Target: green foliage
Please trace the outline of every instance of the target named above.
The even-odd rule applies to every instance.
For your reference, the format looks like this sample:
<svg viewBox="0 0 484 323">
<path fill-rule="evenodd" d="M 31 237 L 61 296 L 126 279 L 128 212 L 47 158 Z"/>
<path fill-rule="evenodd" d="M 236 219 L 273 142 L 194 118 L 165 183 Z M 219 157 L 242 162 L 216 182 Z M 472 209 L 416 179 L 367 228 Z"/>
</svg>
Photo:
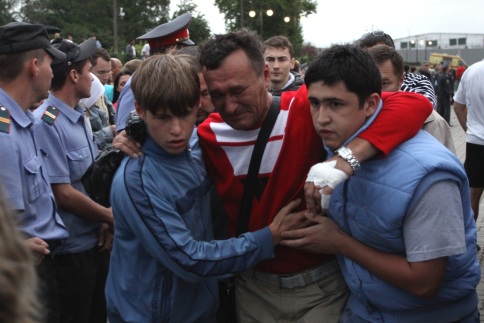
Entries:
<svg viewBox="0 0 484 323">
<path fill-rule="evenodd" d="M 317 5 L 317 1 L 313 0 L 214 0 L 215 4 L 225 15 L 227 30 L 234 31 L 242 27 L 257 31 L 264 40 L 276 35 L 283 35 L 289 38 L 293 45 L 297 57 L 301 56 L 301 49 L 304 41 L 300 21 L 300 17 L 305 16 L 316 12 Z M 273 12 L 273 16 L 267 16 L 266 12 L 270 8 Z M 256 15 L 253 18 L 249 16 L 249 11 L 254 11 Z M 290 18 L 289 22 L 283 21 L 286 17 Z"/>
<path fill-rule="evenodd" d="M 21 9 L 17 15 L 18 20 L 60 27 L 62 37 L 72 36 L 75 43 L 79 43 L 95 34 L 105 48 L 113 50 L 114 42 L 113 21 L 115 14 L 112 6 L 117 2 L 117 22 L 119 42 L 118 48 L 123 49 L 130 40 L 142 35 L 156 26 L 169 20 L 167 16 L 170 0 L 85 0 L 81 1 L 63 0 L 21 0 Z"/>
<path fill-rule="evenodd" d="M 13 21 L 13 11 L 18 1 L 16 0 L 0 0 L 0 25 L 4 25 L 8 23 Z"/>
<path fill-rule="evenodd" d="M 178 17 L 184 13 L 188 12 L 192 13 L 192 21 L 189 27 L 190 39 L 197 45 L 204 40 L 208 39 L 211 35 L 211 31 L 208 25 L 208 23 L 203 14 L 197 11 L 197 5 L 188 0 L 178 6 L 178 10 L 173 14 L 172 19 Z"/>
</svg>

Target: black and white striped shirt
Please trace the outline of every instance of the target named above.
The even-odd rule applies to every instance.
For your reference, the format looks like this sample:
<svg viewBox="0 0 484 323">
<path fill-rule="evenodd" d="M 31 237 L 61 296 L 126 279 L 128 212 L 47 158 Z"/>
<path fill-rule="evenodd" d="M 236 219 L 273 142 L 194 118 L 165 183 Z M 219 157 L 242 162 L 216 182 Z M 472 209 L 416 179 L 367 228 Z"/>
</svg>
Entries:
<svg viewBox="0 0 484 323">
<path fill-rule="evenodd" d="M 434 89 L 430 81 L 426 76 L 419 74 L 410 73 L 406 73 L 404 81 L 401 87 L 401 91 L 418 93 L 423 95 L 429 99 L 434 107 L 436 106 L 436 98 Z"/>
</svg>

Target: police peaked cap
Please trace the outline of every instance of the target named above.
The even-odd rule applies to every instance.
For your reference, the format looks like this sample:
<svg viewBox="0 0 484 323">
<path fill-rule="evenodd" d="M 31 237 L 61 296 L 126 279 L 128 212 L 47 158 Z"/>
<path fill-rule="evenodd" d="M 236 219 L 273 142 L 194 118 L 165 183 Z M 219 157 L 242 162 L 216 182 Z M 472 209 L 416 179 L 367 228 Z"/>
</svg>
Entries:
<svg viewBox="0 0 484 323">
<path fill-rule="evenodd" d="M 21 22 L 12 22 L 8 24 L 0 27 L 0 54 L 9 54 L 23 52 L 36 49 L 44 49 L 56 60 L 61 60 L 66 58 L 65 54 L 56 49 L 51 46 L 46 29 L 42 24 L 32 24 Z"/>
<path fill-rule="evenodd" d="M 160 25 L 149 32 L 137 38 L 137 40 L 147 40 L 151 48 L 158 48 L 179 43 L 184 44 L 189 46 L 194 45 L 194 42 L 190 40 L 189 35 L 188 27 L 191 23 L 192 19 L 191 13 L 186 13 L 168 22 Z"/>
<path fill-rule="evenodd" d="M 88 58 L 94 54 L 96 50 L 96 42 L 94 39 L 90 38 L 79 45 L 76 44 L 71 41 L 61 38 L 56 38 L 52 43 L 53 47 L 66 54 L 66 59 L 62 61 L 53 63 L 52 68 L 55 76 L 65 72 L 73 63 L 80 62 Z"/>
</svg>

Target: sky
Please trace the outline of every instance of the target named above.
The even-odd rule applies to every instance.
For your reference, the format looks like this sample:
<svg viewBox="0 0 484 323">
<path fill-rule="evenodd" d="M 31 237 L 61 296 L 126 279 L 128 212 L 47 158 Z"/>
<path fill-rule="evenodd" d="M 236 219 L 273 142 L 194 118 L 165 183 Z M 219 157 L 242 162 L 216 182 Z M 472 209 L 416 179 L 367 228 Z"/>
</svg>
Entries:
<svg viewBox="0 0 484 323">
<path fill-rule="evenodd" d="M 317 13 L 301 19 L 305 43 L 309 42 L 318 47 L 327 47 L 331 45 L 351 42 L 361 37 L 364 33 L 374 30 L 383 30 L 395 39 L 429 33 L 479 33 L 484 34 L 484 0 L 410 0 L 390 2 L 381 0 L 369 0 L 365 1 L 357 0 L 317 0 L 318 4 Z M 212 33 L 225 33 L 224 18 L 212 0 L 192 0 L 208 22 Z M 171 15 L 176 7 L 182 0 L 171 0 Z M 402 8 L 397 12 L 398 7 Z"/>
</svg>

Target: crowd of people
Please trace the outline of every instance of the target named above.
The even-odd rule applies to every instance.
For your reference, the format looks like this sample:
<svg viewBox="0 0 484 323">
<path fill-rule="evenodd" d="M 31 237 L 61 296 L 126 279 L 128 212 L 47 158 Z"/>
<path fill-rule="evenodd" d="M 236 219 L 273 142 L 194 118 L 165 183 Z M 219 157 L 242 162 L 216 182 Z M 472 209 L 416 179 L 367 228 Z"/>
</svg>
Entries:
<svg viewBox="0 0 484 323">
<path fill-rule="evenodd" d="M 137 38 L 146 43 L 138 60 L 133 39 L 127 47 L 128 59 L 124 64 L 91 38 L 79 44 L 60 37 L 50 40 L 43 25 L 15 22 L 0 27 L 0 184 L 0 319 L 11 322 L 88 323 L 155 322 L 480 322 L 476 287 L 480 279 L 476 223 L 484 182 L 484 113 L 483 62 L 453 75 L 447 62 L 436 77 L 425 62 L 418 73 L 406 72 L 402 56 L 396 51 L 392 37 L 381 31 L 366 33 L 355 44 L 335 45 L 323 51 L 301 72 L 290 40 L 281 34 L 262 41 L 254 32 L 243 30 L 217 35 L 197 45 L 189 39 L 190 13 L 186 13 Z M 102 151 L 122 151 L 126 154 L 111 180 L 110 207 L 97 202 L 82 185 L 83 176 Z M 459 123 L 467 132 L 467 158 L 464 166 L 458 161 L 450 132 L 450 111 L 453 100 Z M 135 115 L 142 121 L 143 138 L 132 138 L 129 119 Z M 460 82 L 454 95 L 454 79 Z"/>
</svg>

